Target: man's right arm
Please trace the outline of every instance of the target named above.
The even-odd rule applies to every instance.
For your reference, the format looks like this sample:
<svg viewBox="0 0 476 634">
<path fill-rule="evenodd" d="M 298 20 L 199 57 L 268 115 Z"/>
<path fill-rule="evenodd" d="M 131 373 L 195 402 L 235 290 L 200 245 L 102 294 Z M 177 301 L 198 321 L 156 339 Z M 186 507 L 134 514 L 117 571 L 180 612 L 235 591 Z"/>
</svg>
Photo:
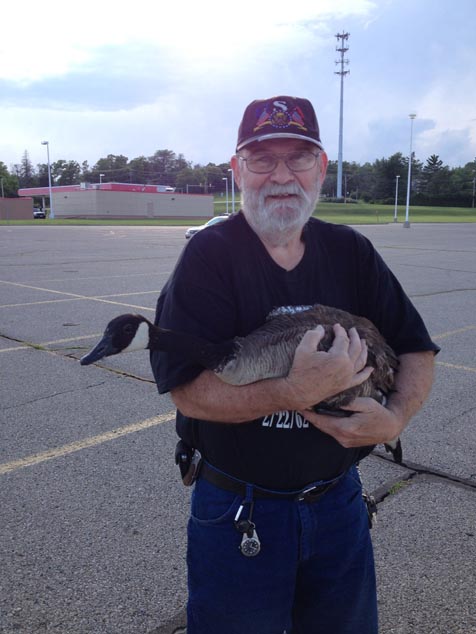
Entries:
<svg viewBox="0 0 476 634">
<path fill-rule="evenodd" d="M 237 386 L 226 384 L 211 371 L 204 371 L 195 379 L 173 389 L 171 395 L 177 407 L 185 416 L 205 420 L 229 423 L 241 423 L 256 419 L 278 411 L 309 409 L 315 404 L 346 389 L 360 384 L 370 376 L 372 369 L 365 366 L 367 358 L 367 347 L 353 328 L 348 335 L 341 326 L 335 325 L 335 340 L 328 352 L 317 351 L 318 345 L 324 334 L 323 328 L 319 326 L 305 334 L 295 353 L 293 364 L 287 377 L 267 379 L 247 385 Z"/>
</svg>

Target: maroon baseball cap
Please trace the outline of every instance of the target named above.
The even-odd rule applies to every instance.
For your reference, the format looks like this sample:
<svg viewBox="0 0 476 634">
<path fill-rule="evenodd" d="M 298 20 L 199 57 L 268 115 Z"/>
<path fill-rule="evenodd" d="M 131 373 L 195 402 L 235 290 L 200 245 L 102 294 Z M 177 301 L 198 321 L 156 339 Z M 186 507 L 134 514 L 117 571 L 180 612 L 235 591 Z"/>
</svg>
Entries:
<svg viewBox="0 0 476 634">
<path fill-rule="evenodd" d="M 310 141 L 320 148 L 324 149 L 321 142 L 318 123 L 314 109 L 310 101 L 302 98 L 287 96 L 278 96 L 267 99 L 254 101 L 248 105 L 244 113 L 239 129 L 236 151 L 240 150 L 247 145 L 253 142 L 276 138 L 295 138 Z"/>
</svg>

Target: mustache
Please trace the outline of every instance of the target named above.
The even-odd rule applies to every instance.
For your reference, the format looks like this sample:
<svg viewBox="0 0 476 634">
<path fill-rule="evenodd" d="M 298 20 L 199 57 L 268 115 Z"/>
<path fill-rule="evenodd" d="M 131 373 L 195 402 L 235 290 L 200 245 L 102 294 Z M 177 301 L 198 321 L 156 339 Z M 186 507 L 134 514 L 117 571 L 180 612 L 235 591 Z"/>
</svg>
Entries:
<svg viewBox="0 0 476 634">
<path fill-rule="evenodd" d="M 295 183 L 281 184 L 272 183 L 264 184 L 260 190 L 259 193 L 261 200 L 263 200 L 269 196 L 296 195 L 307 201 L 309 200 L 309 197 L 305 190 L 297 183 L 293 182 Z"/>
</svg>

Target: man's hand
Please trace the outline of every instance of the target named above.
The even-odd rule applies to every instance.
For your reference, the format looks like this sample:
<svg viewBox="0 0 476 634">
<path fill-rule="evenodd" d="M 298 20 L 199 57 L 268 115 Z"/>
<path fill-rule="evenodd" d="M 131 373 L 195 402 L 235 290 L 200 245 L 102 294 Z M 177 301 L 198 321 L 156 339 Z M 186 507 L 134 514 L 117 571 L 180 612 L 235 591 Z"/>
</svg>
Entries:
<svg viewBox="0 0 476 634">
<path fill-rule="evenodd" d="M 288 375 L 284 381 L 289 400 L 289 409 L 300 410 L 308 409 L 317 403 L 354 386 L 359 385 L 369 378 L 374 368 L 365 367 L 367 360 L 367 346 L 364 340 L 361 340 L 355 328 L 350 329 L 349 334 L 337 323 L 334 327 L 335 337 L 331 347 L 327 352 L 316 350 L 324 334 L 324 328 L 320 326 L 305 333 L 295 353 L 293 364 Z"/>
<path fill-rule="evenodd" d="M 341 408 L 354 412 L 350 417 L 340 418 L 318 414 L 311 411 L 300 411 L 302 415 L 317 428 L 333 437 L 345 448 L 351 448 L 386 443 L 397 438 L 406 425 L 407 421 L 400 418 L 397 414 L 383 406 L 373 399 L 361 397 L 355 399 L 349 406 Z"/>
</svg>

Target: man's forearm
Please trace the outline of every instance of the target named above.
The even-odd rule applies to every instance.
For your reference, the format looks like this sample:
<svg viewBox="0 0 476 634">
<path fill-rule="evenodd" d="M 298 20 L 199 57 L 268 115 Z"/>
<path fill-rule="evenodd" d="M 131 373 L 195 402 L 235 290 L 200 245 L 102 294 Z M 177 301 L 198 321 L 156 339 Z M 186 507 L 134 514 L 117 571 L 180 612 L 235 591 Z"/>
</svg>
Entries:
<svg viewBox="0 0 476 634">
<path fill-rule="evenodd" d="M 226 384 L 211 371 L 204 371 L 195 380 L 171 390 L 171 396 L 176 406 L 184 415 L 205 420 L 230 423 L 242 423 L 288 408 L 279 386 L 283 379 L 267 379 L 249 385 L 237 386 Z"/>
<path fill-rule="evenodd" d="M 399 367 L 395 381 L 394 392 L 390 395 L 387 406 L 406 426 L 411 418 L 418 412 L 429 395 L 433 381 L 434 369 L 434 353 L 430 351 L 426 352 L 421 352 L 404 354 L 399 357 Z"/>
</svg>

